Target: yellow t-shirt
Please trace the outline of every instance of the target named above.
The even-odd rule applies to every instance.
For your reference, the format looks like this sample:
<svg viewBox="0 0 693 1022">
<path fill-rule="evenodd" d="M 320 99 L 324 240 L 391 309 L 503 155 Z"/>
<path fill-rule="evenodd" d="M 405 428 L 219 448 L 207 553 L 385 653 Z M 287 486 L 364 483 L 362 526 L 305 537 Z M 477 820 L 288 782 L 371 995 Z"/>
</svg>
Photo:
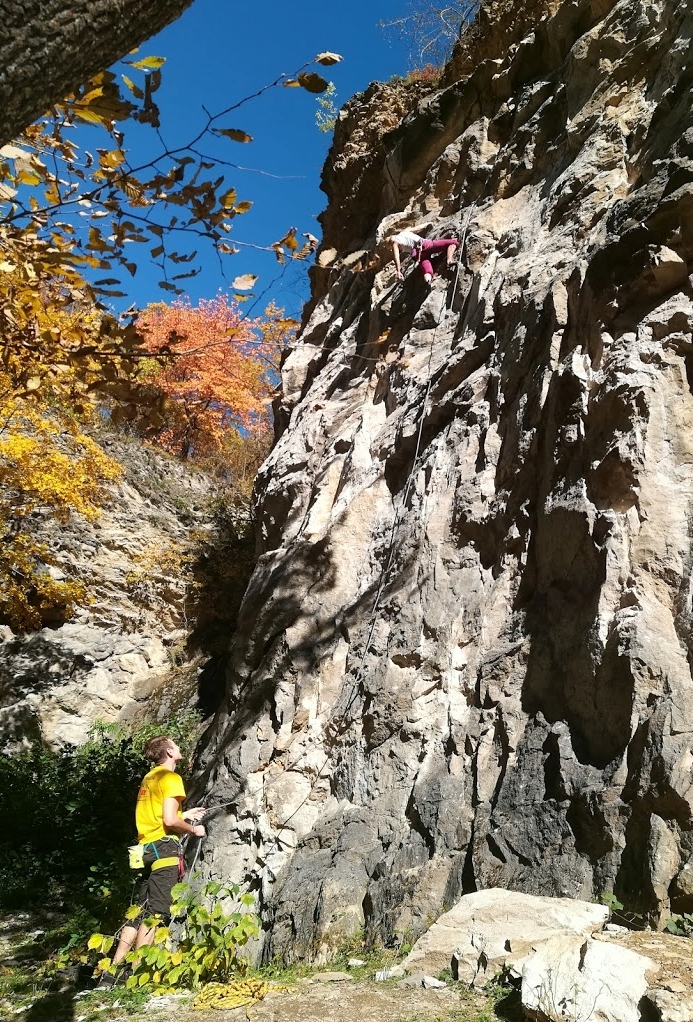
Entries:
<svg viewBox="0 0 693 1022">
<path fill-rule="evenodd" d="M 163 766 L 155 766 L 142 780 L 138 794 L 136 806 L 136 823 L 139 843 L 143 844 L 155 841 L 166 836 L 167 832 L 163 822 L 163 803 L 165 798 L 173 797 L 179 799 L 179 807 L 185 797 L 184 783 L 178 774 Z M 182 818 L 180 807 L 177 814 Z"/>
</svg>

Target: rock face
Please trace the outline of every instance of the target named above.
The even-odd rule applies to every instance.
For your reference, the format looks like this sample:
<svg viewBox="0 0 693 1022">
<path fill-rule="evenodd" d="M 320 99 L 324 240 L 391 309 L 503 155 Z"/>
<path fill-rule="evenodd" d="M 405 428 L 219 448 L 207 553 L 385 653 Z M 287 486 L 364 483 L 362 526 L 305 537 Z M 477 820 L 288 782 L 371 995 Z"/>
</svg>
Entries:
<svg viewBox="0 0 693 1022">
<path fill-rule="evenodd" d="M 503 52 L 492 50 L 493 18 L 486 11 L 455 64 L 465 75 L 417 102 L 399 125 L 346 160 L 341 123 L 325 179 L 343 203 L 328 214 L 324 248 L 340 250 L 334 223 L 377 209 L 333 269 L 316 267 L 306 324 L 284 366 L 279 439 L 257 482 L 259 564 L 248 588 L 234 644 L 227 702 L 203 748 L 199 784 L 215 803 L 233 802 L 215 817 L 203 857 L 207 869 L 255 884 L 267 925 L 266 955 L 322 957 L 359 929 L 390 942 L 419 934 L 465 892 L 491 887 L 588 900 L 611 889 L 630 908 L 658 923 L 668 912 L 693 910 L 693 712 L 691 584 L 693 497 L 693 296 L 687 275 L 693 254 L 693 135 L 690 7 L 667 0 L 573 0 L 502 15 Z M 463 239 L 460 276 L 438 277 L 430 294 L 415 271 L 397 288 L 384 237 L 405 225 L 433 237 L 453 232 Z M 359 116 L 374 125 L 378 117 L 366 102 Z M 370 250 L 358 273 L 349 255 Z"/>
<path fill-rule="evenodd" d="M 112 499 L 96 522 L 74 519 L 41 535 L 68 576 L 82 580 L 91 599 L 66 623 L 22 636 L 14 635 L 9 627 L 0 627 L 0 743 L 8 749 L 30 736 L 38 736 L 50 746 L 82 743 L 94 721 L 128 720 L 141 715 L 152 719 L 196 702 L 196 668 L 182 652 L 189 631 L 185 614 L 186 579 L 179 558 L 193 528 L 208 524 L 202 509 L 209 490 L 209 480 L 133 441 L 129 443 L 110 438 L 103 447 L 127 469 L 123 481 L 113 488 Z M 64 577 L 60 567 L 51 570 Z"/>
</svg>

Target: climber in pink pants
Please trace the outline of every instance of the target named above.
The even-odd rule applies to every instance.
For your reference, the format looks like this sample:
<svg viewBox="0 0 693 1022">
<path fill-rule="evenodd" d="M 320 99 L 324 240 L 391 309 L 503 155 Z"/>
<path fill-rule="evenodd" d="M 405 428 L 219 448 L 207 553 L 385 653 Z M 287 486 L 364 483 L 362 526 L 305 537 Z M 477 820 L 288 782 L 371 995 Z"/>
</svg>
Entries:
<svg viewBox="0 0 693 1022">
<path fill-rule="evenodd" d="M 447 249 L 447 264 L 450 265 L 454 262 L 456 250 L 459 246 L 459 241 L 453 238 L 446 238 L 435 240 L 425 239 L 410 231 L 405 230 L 390 237 L 398 279 L 403 279 L 400 258 L 400 247 L 410 248 L 413 255 L 421 269 L 426 282 L 430 284 L 434 276 L 433 266 L 427 255 Z"/>
</svg>

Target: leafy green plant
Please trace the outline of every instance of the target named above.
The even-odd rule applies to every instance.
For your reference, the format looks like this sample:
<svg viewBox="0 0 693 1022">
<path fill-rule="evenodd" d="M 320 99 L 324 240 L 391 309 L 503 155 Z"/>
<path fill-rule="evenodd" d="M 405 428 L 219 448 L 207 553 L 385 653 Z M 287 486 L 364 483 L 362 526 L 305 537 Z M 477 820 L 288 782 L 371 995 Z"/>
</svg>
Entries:
<svg viewBox="0 0 693 1022">
<path fill-rule="evenodd" d="M 674 914 L 667 922 L 664 928 L 667 932 L 681 936 L 689 937 L 693 937 L 693 913 Z"/>
<path fill-rule="evenodd" d="M 238 885 L 209 881 L 201 887 L 187 883 L 179 883 L 173 889 L 172 917 L 183 917 L 183 930 L 174 943 L 169 927 L 158 925 L 155 917 L 144 922 L 155 927 L 154 943 L 129 952 L 124 959 L 132 971 L 126 982 L 128 990 L 152 985 L 160 991 L 174 988 L 195 989 L 205 983 L 225 981 L 233 973 L 245 971 L 245 964 L 238 960 L 238 950 L 259 933 L 258 919 L 248 909 L 254 904 L 253 895 L 241 894 Z M 107 956 L 114 945 L 114 937 L 96 932 L 88 941 L 88 949 Z M 97 972 L 115 972 L 111 958 L 104 957 L 97 963 Z M 243 910 L 226 911 L 225 904 L 229 899 L 239 903 Z M 140 907 L 134 906 L 130 914 L 137 914 Z"/>
<path fill-rule="evenodd" d="M 317 109 L 315 117 L 318 130 L 323 133 L 331 132 L 334 129 L 339 111 L 334 101 L 336 94 L 336 88 L 333 82 L 330 82 L 323 94 L 317 101 Z"/>
<path fill-rule="evenodd" d="M 604 892 L 599 896 L 599 901 L 609 909 L 609 919 L 622 925 L 634 930 L 642 930 L 647 928 L 649 924 L 649 920 L 647 914 L 626 909 L 623 903 L 611 892 Z"/>
<path fill-rule="evenodd" d="M 605 892 L 600 895 L 600 902 L 608 908 L 609 912 L 609 918 L 611 918 L 615 912 L 619 912 L 624 910 L 624 906 L 616 896 L 611 892 Z"/>
</svg>

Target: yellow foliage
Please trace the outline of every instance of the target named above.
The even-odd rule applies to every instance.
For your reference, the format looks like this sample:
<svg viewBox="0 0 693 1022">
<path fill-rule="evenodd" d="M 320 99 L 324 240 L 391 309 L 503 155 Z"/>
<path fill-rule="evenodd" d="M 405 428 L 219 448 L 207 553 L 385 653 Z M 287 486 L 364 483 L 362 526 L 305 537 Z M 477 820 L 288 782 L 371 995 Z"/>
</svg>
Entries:
<svg viewBox="0 0 693 1022">
<path fill-rule="evenodd" d="M 41 236 L 36 225 L 21 229 L 0 225 L 0 372 L 4 372 L 9 390 L 0 390 L 0 399 L 9 393 L 32 400 L 38 399 L 81 416 L 92 414 L 104 401 L 115 402 L 121 417 L 130 420 L 137 414 L 147 415 L 140 406 L 150 400 L 137 379 L 140 361 L 146 353 L 132 317 L 117 319 L 97 302 L 93 287 L 86 282 L 76 266 L 83 258 L 71 248 L 72 242 L 58 233 L 49 242 Z"/>
<path fill-rule="evenodd" d="M 65 523 L 72 513 L 94 520 L 105 497 L 105 484 L 118 479 L 123 470 L 83 431 L 83 424 L 96 414 L 95 399 L 102 400 L 114 388 L 124 389 L 125 400 L 133 399 L 126 383 L 135 368 L 133 357 L 140 340 L 94 303 L 93 294 L 76 267 L 70 239 L 57 233 L 50 242 L 40 237 L 35 224 L 22 230 L 6 226 L 0 227 L 0 619 L 19 631 L 39 627 L 47 620 L 65 619 L 87 596 L 84 585 L 77 580 L 54 579 L 48 568 L 56 563 L 45 543 L 38 538 L 38 526 L 47 522 Z"/>
<path fill-rule="evenodd" d="M 94 520 L 105 497 L 104 484 L 120 478 L 122 467 L 106 455 L 95 442 L 81 431 L 75 419 L 36 400 L 29 402 L 14 396 L 8 374 L 0 373 L 0 571 L 0 618 L 17 630 L 37 628 L 47 619 L 69 616 L 76 603 L 83 602 L 87 594 L 83 584 L 76 580 L 57 580 L 51 577 L 47 567 L 56 563 L 47 546 L 38 540 L 32 525 L 47 517 L 64 523 L 73 512 Z"/>
<path fill-rule="evenodd" d="M 45 620 L 57 616 L 68 617 L 76 604 L 83 602 L 86 597 L 86 589 L 80 581 L 56 581 L 45 571 L 45 565 L 51 561 L 50 553 L 44 545 L 29 537 L 11 535 L 9 522 L 0 516 L 0 529 L 3 533 L 3 543 L 0 549 L 0 618 L 6 620 L 17 632 L 40 627 Z"/>
<path fill-rule="evenodd" d="M 167 544 L 149 544 L 137 555 L 132 558 L 138 566 L 130 570 L 125 577 L 128 586 L 135 590 L 143 583 L 158 577 L 172 576 L 178 578 L 188 574 L 193 556 L 193 544 L 185 545 L 172 542 Z M 191 534 L 191 539 L 195 538 L 196 534 Z"/>
</svg>

